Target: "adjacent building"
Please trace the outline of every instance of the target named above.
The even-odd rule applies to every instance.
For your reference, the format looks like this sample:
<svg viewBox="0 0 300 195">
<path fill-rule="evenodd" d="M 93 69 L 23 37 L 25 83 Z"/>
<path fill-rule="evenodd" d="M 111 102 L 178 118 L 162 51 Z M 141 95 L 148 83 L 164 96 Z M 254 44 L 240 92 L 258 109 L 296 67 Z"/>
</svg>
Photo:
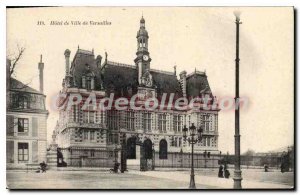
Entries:
<svg viewBox="0 0 300 195">
<path fill-rule="evenodd" d="M 154 163 L 158 166 L 190 166 L 191 145 L 183 140 L 182 131 L 185 124 L 188 128 L 193 122 L 197 128 L 203 127 L 203 139 L 195 145 L 196 160 L 195 167 L 209 166 L 207 167 L 217 166 L 219 158 L 218 143 L 218 106 L 206 111 L 203 107 L 191 109 L 179 110 L 171 106 L 171 109 L 166 109 L 168 103 L 164 103 L 158 109 L 148 110 L 143 107 L 139 110 L 132 109 L 120 110 L 113 108 L 109 110 L 95 110 L 91 107 L 82 110 L 83 103 L 93 93 L 99 103 L 101 99 L 109 97 L 113 94 L 115 99 L 121 97 L 129 99 L 136 95 L 138 99 L 136 106 L 143 103 L 149 98 L 157 98 L 160 104 L 164 98 L 168 99 L 173 98 L 172 103 L 179 98 L 185 98 L 190 99 L 203 96 L 210 97 L 212 103 L 215 99 L 209 85 L 206 73 L 196 70 L 188 75 L 186 70 L 177 75 L 175 66 L 173 71 L 162 71 L 151 68 L 151 57 L 148 48 L 149 37 L 143 16 L 140 21 L 140 27 L 136 35 L 137 43 L 136 57 L 133 64 L 126 64 L 107 59 L 109 54 L 105 53 L 105 58 L 102 63 L 102 55 L 95 56 L 94 51 L 83 50 L 79 48 L 75 53 L 72 61 L 70 61 L 70 50 L 65 50 L 65 77 L 62 84 L 61 94 L 64 94 L 65 99 L 61 101 L 62 107 L 56 127 L 53 133 L 65 161 L 70 166 L 111 166 L 112 162 L 120 157 L 120 140 L 125 139 L 127 164 L 138 162 L 141 155 L 146 156 L 150 164 Z M 67 105 L 73 94 L 81 94 L 82 102 L 67 109 Z"/>
<path fill-rule="evenodd" d="M 34 89 L 14 78 L 10 77 L 9 69 L 11 61 L 7 60 L 7 101 L 6 124 L 7 124 L 6 131 L 6 156 L 7 168 L 25 168 L 26 166 L 35 165 L 46 160 L 47 150 L 46 152 L 47 144 L 47 122 L 48 112 L 45 107 L 45 99 L 46 97 L 43 92 L 43 74 L 44 64 L 41 59 L 38 65 L 40 86 L 40 90 Z"/>
</svg>

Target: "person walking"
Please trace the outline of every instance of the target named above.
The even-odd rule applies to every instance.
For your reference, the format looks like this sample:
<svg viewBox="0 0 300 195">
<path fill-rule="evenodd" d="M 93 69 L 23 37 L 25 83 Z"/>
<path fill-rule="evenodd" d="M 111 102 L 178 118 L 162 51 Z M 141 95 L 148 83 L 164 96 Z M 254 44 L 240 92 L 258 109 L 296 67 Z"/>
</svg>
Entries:
<svg viewBox="0 0 300 195">
<path fill-rule="evenodd" d="M 223 178 L 223 167 L 224 166 L 220 165 L 218 175 L 218 177 Z"/>
<path fill-rule="evenodd" d="M 228 169 L 225 169 L 224 174 L 226 179 L 227 178 L 228 179 L 230 175 L 230 173 Z"/>
</svg>

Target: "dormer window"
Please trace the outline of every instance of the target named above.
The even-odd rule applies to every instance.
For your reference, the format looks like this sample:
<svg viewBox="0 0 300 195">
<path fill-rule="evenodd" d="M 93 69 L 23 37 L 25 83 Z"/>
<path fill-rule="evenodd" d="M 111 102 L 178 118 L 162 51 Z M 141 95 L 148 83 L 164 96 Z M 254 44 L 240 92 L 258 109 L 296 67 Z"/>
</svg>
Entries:
<svg viewBox="0 0 300 195">
<path fill-rule="evenodd" d="M 91 90 L 92 89 L 91 84 L 91 78 L 87 78 L 86 83 L 86 88 L 87 90 Z"/>
<path fill-rule="evenodd" d="M 82 88 L 89 90 L 93 90 L 94 88 L 94 77 L 92 76 L 82 76 Z"/>
</svg>

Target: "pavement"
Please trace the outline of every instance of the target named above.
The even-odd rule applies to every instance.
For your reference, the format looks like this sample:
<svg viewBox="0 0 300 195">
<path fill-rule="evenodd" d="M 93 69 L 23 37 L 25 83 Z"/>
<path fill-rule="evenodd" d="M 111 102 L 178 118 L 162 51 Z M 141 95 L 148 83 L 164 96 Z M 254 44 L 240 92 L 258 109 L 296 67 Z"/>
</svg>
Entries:
<svg viewBox="0 0 300 195">
<path fill-rule="evenodd" d="M 233 187 L 233 179 L 231 178 L 228 179 L 209 176 L 197 175 L 195 175 L 195 180 L 196 186 L 205 186 L 204 190 L 205 189 L 212 189 L 210 188 L 219 189 L 232 189 Z M 180 172 L 160 171 L 148 171 L 146 172 L 134 171 L 133 174 L 141 175 L 151 177 L 161 178 L 169 180 L 178 181 L 182 182 L 189 181 L 190 177 L 189 173 L 184 172 Z M 245 189 L 292 189 L 293 185 L 274 183 L 243 179 L 242 182 L 242 188 Z"/>
<path fill-rule="evenodd" d="M 137 170 L 130 170 L 124 173 L 109 173 L 108 168 L 69 168 L 57 168 L 47 171 L 47 173 L 36 173 L 32 170 L 28 172 L 25 170 L 7 170 L 7 187 L 10 189 L 187 189 L 189 185 L 190 175 L 189 169 L 178 170 L 170 169 L 157 169 L 154 171 L 141 172 Z M 284 173 L 274 170 L 266 173 L 261 170 L 250 169 L 248 170 L 243 170 L 243 176 L 242 185 L 243 189 L 292 189 L 294 182 L 294 176 L 292 172 Z M 233 179 L 217 178 L 217 169 L 195 169 L 195 181 L 197 189 L 233 189 Z M 233 176 L 233 171 L 230 172 Z"/>
</svg>

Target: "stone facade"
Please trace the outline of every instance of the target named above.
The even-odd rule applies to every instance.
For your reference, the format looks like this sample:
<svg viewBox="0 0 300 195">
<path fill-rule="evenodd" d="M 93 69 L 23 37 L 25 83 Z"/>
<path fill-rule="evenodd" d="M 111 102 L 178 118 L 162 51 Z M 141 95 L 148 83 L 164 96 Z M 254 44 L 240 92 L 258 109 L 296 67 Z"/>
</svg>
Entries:
<svg viewBox="0 0 300 195">
<path fill-rule="evenodd" d="M 159 153 L 158 161 L 167 159 L 162 155 L 162 151 L 169 153 L 190 153 L 192 147 L 188 142 L 184 142 L 182 130 L 185 124 L 188 128 L 193 122 L 197 128 L 203 127 L 203 139 L 195 145 L 195 153 L 208 153 L 215 156 L 219 155 L 218 146 L 218 107 L 207 110 L 199 108 L 180 110 L 174 108 L 168 109 L 162 108 L 168 104 L 153 110 L 147 110 L 143 108 L 139 110 L 128 109 L 122 110 L 115 109 L 107 110 L 96 110 L 92 108 L 82 109 L 83 104 L 92 93 L 96 98 L 98 102 L 112 95 L 129 99 L 136 94 L 140 101 L 136 104 L 143 103 L 149 98 L 155 97 L 161 103 L 165 93 L 168 100 L 173 93 L 172 105 L 176 99 L 184 97 L 191 99 L 197 97 L 206 96 L 212 98 L 211 103 L 216 98 L 212 94 L 205 72 L 197 71 L 187 74 L 184 70 L 177 79 L 176 70 L 172 72 L 151 69 L 150 64 L 151 60 L 148 48 L 148 41 L 149 37 L 145 27 L 145 21 L 143 17 L 140 22 L 140 28 L 137 34 L 137 48 L 135 65 L 119 63 L 108 60 L 107 52 L 103 64 L 101 55 L 95 57 L 94 52 L 85 50 L 79 48 L 75 54 L 72 62 L 70 62 L 70 50 L 65 50 L 66 65 L 66 75 L 63 81 L 63 88 L 61 92 L 66 98 L 61 101 L 62 107 L 57 125 L 53 133 L 68 165 L 81 166 L 105 166 L 113 162 L 114 158 L 119 158 L 121 154 L 114 154 L 120 147 L 121 135 L 125 134 L 128 163 L 137 161 L 140 157 L 140 147 L 136 146 L 137 142 L 142 143 L 147 142 L 150 148 Z M 71 106 L 69 110 L 67 104 L 72 100 L 72 93 L 82 95 L 82 103 Z M 217 165 L 218 157 L 211 163 Z"/>
</svg>

